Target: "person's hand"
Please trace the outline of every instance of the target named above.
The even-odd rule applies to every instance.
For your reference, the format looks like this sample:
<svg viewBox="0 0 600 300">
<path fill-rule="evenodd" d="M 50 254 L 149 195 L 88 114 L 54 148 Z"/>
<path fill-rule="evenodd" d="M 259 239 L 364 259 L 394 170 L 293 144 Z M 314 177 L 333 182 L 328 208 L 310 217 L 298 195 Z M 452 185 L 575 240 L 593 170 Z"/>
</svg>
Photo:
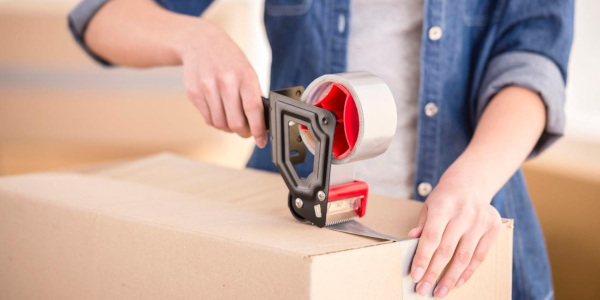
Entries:
<svg viewBox="0 0 600 300">
<path fill-rule="evenodd" d="M 483 261 L 496 239 L 501 225 L 501 218 L 497 211 L 490 203 L 492 195 L 485 195 L 459 176 L 444 175 L 437 186 L 427 198 L 418 218 L 418 226 L 410 231 L 408 235 L 411 238 L 421 237 L 414 257 L 410 273 L 413 280 L 417 282 L 416 291 L 422 295 L 427 295 L 446 266 L 448 266 L 434 291 L 434 295 L 441 298 L 447 295 L 449 291 L 455 287 L 459 287 L 468 280 Z"/>
<path fill-rule="evenodd" d="M 184 84 L 189 98 L 201 113 L 206 123 L 226 132 L 234 132 L 242 137 L 253 136 L 258 146 L 262 148 L 266 145 L 266 133 L 260 87 L 256 73 L 241 50 L 221 28 L 205 20 L 200 19 L 201 25 L 195 30 L 190 30 L 186 40 L 188 40 L 180 53 L 183 69 Z"/>
<path fill-rule="evenodd" d="M 243 137 L 253 136 L 259 148 L 266 145 L 266 132 L 260 86 L 255 72 L 241 50 L 220 27 L 202 18 L 170 12 L 153 1 L 139 0 L 108 1 L 91 20 L 85 34 L 86 43 L 95 54 L 114 64 L 142 68 L 183 64 L 183 76 L 187 95 L 203 116 L 207 124 L 227 132 L 234 132 Z"/>
</svg>

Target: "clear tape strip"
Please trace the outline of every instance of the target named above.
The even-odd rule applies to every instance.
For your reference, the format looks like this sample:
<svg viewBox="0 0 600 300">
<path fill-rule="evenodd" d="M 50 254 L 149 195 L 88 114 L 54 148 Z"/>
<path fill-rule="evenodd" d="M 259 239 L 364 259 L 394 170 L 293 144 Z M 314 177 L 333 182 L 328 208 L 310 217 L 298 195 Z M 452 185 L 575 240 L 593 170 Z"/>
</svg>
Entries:
<svg viewBox="0 0 600 300">
<path fill-rule="evenodd" d="M 334 224 L 326 226 L 326 228 L 336 231 L 367 237 L 383 240 L 399 241 L 403 241 L 409 239 L 407 238 L 402 239 L 380 233 L 366 226 L 355 220 L 349 220 L 347 221 Z"/>
</svg>

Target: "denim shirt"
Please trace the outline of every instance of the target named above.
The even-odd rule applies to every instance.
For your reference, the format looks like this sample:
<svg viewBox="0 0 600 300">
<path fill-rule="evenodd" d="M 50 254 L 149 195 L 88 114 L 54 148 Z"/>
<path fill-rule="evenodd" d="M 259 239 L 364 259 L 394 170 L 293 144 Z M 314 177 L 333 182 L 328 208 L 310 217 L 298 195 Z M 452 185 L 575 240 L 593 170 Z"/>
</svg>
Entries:
<svg viewBox="0 0 600 300">
<path fill-rule="evenodd" d="M 486 105 L 497 92 L 508 85 L 518 85 L 537 92 L 543 100 L 546 108 L 547 120 L 544 132 L 530 156 L 536 156 L 563 134 L 565 121 L 564 106 L 566 74 L 573 29 L 573 0 L 425 0 L 420 72 L 418 134 L 414 195 L 417 200 L 424 201 L 428 193 L 426 187 L 435 187 L 443 173 L 464 150 L 471 139 L 478 121 Z M 350 19 L 350 0 L 265 0 L 265 25 L 272 51 L 271 90 L 299 85 L 305 86 L 322 74 L 345 72 Z M 494 197 L 492 203 L 504 218 L 515 219 L 513 266 L 513 299 L 550 299 L 554 298 L 550 269 L 542 233 L 529 197 L 522 172 L 518 170 Z M 90 55 L 103 64 L 110 64 L 90 52 L 82 38 L 86 25 L 100 7 L 109 0 L 85 0 L 69 15 L 69 25 L 76 39 Z M 192 0 L 154 0 L 166 9 L 188 15 L 200 15 L 212 1 Z M 268 146 L 263 150 L 256 148 L 248 163 L 249 167 L 275 171 Z M 430 116 L 425 115 L 426 104 L 437 106 L 438 112 Z M 305 174 L 312 164 L 310 157 L 301 169 Z"/>
</svg>

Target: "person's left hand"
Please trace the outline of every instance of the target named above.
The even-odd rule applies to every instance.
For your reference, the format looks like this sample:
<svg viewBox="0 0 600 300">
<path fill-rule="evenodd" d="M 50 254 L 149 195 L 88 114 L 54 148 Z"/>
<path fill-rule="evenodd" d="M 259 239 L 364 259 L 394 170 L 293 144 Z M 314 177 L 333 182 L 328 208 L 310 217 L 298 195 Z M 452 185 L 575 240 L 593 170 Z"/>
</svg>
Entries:
<svg viewBox="0 0 600 300">
<path fill-rule="evenodd" d="M 410 231 L 408 235 L 411 239 L 421 237 L 413 261 L 411 269 L 411 277 L 417 283 L 416 290 L 420 295 L 427 295 L 446 266 L 448 267 L 434 291 L 434 295 L 441 298 L 447 295 L 452 288 L 459 287 L 467 281 L 483 261 L 496 239 L 501 225 L 501 219 L 499 213 L 490 203 L 492 196 L 479 191 L 460 176 L 443 176 L 439 183 L 426 200 L 418 218 L 418 226 Z"/>
</svg>

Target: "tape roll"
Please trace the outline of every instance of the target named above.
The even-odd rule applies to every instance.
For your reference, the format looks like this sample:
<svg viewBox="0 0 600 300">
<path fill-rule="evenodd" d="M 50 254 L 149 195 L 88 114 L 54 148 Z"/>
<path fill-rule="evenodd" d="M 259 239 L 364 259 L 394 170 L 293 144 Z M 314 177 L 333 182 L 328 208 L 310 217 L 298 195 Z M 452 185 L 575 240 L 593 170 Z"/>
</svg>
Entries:
<svg viewBox="0 0 600 300">
<path fill-rule="evenodd" d="M 386 83 L 378 77 L 368 72 L 352 72 L 327 75 L 322 76 L 313 81 L 306 89 L 302 96 L 301 101 L 318 106 L 333 112 L 336 116 L 338 121 L 335 132 L 332 162 L 336 165 L 370 158 L 380 155 L 386 151 L 395 133 L 397 119 L 395 102 L 392 94 Z M 308 149 L 314 154 L 315 142 L 307 131 L 301 130 L 300 134 Z"/>
</svg>

